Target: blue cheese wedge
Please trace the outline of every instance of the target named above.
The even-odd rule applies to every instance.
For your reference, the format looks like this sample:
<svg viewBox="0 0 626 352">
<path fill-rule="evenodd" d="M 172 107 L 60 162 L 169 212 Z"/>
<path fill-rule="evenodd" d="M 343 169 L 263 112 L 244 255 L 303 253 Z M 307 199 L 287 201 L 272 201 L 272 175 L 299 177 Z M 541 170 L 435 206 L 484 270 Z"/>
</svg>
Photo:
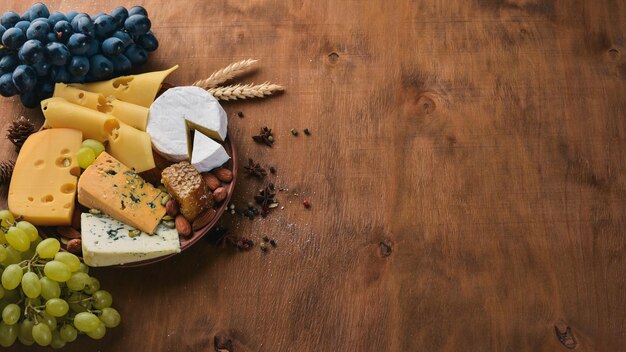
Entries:
<svg viewBox="0 0 626 352">
<path fill-rule="evenodd" d="M 191 164 L 200 172 L 206 172 L 221 166 L 228 161 L 230 157 L 225 150 L 222 145 L 214 141 L 198 131 L 194 131 L 193 149 L 191 159 Z"/>
<path fill-rule="evenodd" d="M 159 257 L 180 252 L 179 236 L 176 229 L 170 229 L 162 225 L 158 226 L 154 236 L 143 232 L 136 236 L 131 236 L 132 227 L 125 224 L 106 215 L 95 215 L 88 213 L 82 213 L 81 218 L 82 240 L 82 251 L 85 264 L 95 267 L 125 264 Z"/>
</svg>

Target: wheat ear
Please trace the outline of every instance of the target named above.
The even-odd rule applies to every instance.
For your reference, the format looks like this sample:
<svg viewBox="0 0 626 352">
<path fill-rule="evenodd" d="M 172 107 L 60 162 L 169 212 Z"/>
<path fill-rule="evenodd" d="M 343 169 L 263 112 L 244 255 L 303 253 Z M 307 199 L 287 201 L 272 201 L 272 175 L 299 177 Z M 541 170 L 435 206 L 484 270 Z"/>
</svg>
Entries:
<svg viewBox="0 0 626 352">
<path fill-rule="evenodd" d="M 213 95 L 216 99 L 225 101 L 252 98 L 260 98 L 271 95 L 280 91 L 284 91 L 284 87 L 279 85 L 268 82 L 256 85 L 252 84 L 243 85 L 239 84 L 222 87 L 218 87 L 207 89 L 207 91 Z"/>
<path fill-rule="evenodd" d="M 217 71 L 212 74 L 206 79 L 196 81 L 193 85 L 200 87 L 204 89 L 208 89 L 216 87 L 220 84 L 237 77 L 249 71 L 254 67 L 258 60 L 252 59 L 248 59 L 233 63 L 224 68 Z"/>
</svg>

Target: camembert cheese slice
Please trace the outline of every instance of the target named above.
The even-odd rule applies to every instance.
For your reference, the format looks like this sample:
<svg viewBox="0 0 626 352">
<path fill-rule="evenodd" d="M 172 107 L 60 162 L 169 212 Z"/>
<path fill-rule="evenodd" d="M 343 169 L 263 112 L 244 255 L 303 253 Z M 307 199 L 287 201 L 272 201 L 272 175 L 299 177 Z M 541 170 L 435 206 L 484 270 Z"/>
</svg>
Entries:
<svg viewBox="0 0 626 352">
<path fill-rule="evenodd" d="M 78 202 L 86 207 L 97 209 L 114 218 L 144 232 L 153 234 L 165 213 L 165 208 L 161 203 L 161 199 L 165 194 L 144 180 L 136 173 L 107 153 L 103 151 L 94 162 L 81 175 L 78 184 Z"/>
<path fill-rule="evenodd" d="M 20 151 L 14 168 L 8 194 L 8 208 L 15 214 L 36 225 L 47 226 L 70 225 L 75 202 L 77 178 L 80 172 L 75 155 L 79 149 L 82 141 L 82 134 L 79 130 L 58 128 L 40 131 L 29 136 Z"/>
<path fill-rule="evenodd" d="M 81 216 L 82 244 L 82 251 L 84 260 L 87 265 L 96 267 L 113 265 L 126 264 L 159 257 L 180 252 L 180 246 L 179 237 L 176 229 L 170 229 L 162 225 L 158 226 L 153 236 L 141 231 L 139 235 L 131 234 L 132 227 L 105 215 L 94 215 L 84 212 Z"/>
<path fill-rule="evenodd" d="M 200 172 L 206 172 L 221 166 L 229 160 L 230 158 L 223 146 L 198 131 L 194 131 L 193 148 L 191 160 L 191 164 Z"/>
</svg>

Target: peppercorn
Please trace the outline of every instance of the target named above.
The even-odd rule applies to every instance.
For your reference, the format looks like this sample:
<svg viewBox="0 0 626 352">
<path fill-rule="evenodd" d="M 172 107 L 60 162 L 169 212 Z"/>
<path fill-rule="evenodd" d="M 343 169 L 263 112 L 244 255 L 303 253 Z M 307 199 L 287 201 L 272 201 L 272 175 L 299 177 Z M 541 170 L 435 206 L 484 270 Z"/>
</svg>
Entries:
<svg viewBox="0 0 626 352">
<path fill-rule="evenodd" d="M 310 135 L 311 134 L 308 128 L 306 128 L 302 131 L 306 134 L 304 135 Z"/>
<path fill-rule="evenodd" d="M 273 174 L 277 173 L 276 172 L 276 168 L 273 166 L 272 165 L 269 169 L 269 171 Z"/>
<path fill-rule="evenodd" d="M 262 251 L 265 252 L 267 251 L 267 245 L 266 247 L 265 243 L 260 243 L 260 245 L 259 246 Z"/>
<path fill-rule="evenodd" d="M 304 199 L 303 204 L 306 208 L 309 208 L 310 207 L 310 203 L 308 199 Z"/>
<path fill-rule="evenodd" d="M 290 131 L 292 135 L 296 136 L 298 135 L 298 131 L 294 128 L 293 127 Z"/>
<path fill-rule="evenodd" d="M 268 242 L 274 247 L 277 247 L 277 242 L 273 239 Z"/>
<path fill-rule="evenodd" d="M 237 114 L 237 115 L 239 118 L 243 118 L 244 117 L 244 113 L 241 111 L 240 110 Z"/>
<path fill-rule="evenodd" d="M 270 241 L 269 240 L 269 237 L 266 235 L 263 236 L 263 241 L 266 242 Z"/>
</svg>

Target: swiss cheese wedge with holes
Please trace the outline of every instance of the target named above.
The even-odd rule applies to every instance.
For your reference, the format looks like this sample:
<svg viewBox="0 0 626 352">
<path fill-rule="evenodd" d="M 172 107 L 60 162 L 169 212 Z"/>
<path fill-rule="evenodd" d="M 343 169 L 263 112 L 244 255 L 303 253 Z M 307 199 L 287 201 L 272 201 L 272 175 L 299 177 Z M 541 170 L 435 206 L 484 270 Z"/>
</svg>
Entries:
<svg viewBox="0 0 626 352">
<path fill-rule="evenodd" d="M 146 233 L 154 233 L 157 227 L 165 213 L 165 207 L 161 204 L 161 200 L 166 194 L 145 181 L 133 171 L 106 152 L 102 152 L 94 162 L 81 175 L 78 184 L 78 202 L 86 207 L 97 209 L 117 220 L 122 222 Z"/>
<path fill-rule="evenodd" d="M 36 225 L 45 226 L 70 225 L 74 209 L 77 180 L 80 171 L 75 156 L 80 147 L 82 140 L 82 132 L 72 129 L 59 128 L 45 130 L 32 134 L 23 145 L 16 161 L 8 193 L 8 206 L 11 212 Z"/>
</svg>

